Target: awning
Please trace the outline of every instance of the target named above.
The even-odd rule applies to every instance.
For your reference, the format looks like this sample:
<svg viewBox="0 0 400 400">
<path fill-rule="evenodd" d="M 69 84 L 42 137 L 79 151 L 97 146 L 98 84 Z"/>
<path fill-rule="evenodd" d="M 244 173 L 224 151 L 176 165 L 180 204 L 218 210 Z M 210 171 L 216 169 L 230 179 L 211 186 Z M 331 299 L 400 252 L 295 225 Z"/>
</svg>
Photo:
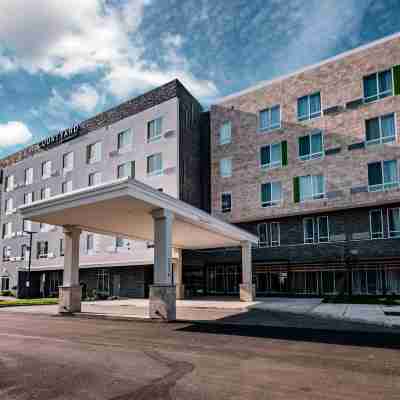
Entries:
<svg viewBox="0 0 400 400">
<path fill-rule="evenodd" d="M 237 246 L 242 242 L 257 243 L 258 238 L 254 235 L 235 226 L 222 221 L 199 209 L 133 179 L 126 178 L 54 196 L 49 199 L 37 201 L 29 205 L 20 206 L 19 211 L 23 218 L 36 222 L 60 226 L 76 226 L 85 231 L 108 235 L 119 236 L 140 240 L 153 241 L 154 236 L 152 211 L 159 209 L 165 209 L 170 211 L 175 215 L 172 230 L 172 246 L 184 249 L 198 249 Z"/>
</svg>

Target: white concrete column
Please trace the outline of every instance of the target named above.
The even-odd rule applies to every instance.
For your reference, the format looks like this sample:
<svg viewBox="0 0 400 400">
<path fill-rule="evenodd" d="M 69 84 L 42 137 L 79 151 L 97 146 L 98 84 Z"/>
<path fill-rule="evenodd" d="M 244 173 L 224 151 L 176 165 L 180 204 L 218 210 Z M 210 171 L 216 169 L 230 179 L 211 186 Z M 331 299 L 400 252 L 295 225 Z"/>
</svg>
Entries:
<svg viewBox="0 0 400 400">
<path fill-rule="evenodd" d="M 252 272 L 252 247 L 251 242 L 246 241 L 241 243 L 242 263 L 242 283 L 240 286 L 240 301 L 253 301 L 255 297 L 255 285 L 253 285 Z"/>
<path fill-rule="evenodd" d="M 175 257 L 176 262 L 174 264 L 175 278 L 176 294 L 176 298 L 177 300 L 184 299 L 185 292 L 184 294 L 185 289 L 183 283 L 182 259 L 182 250 L 180 249 L 175 249 L 174 254 L 175 252 Z"/>
<path fill-rule="evenodd" d="M 159 209 L 152 212 L 154 224 L 154 284 L 150 287 L 149 312 L 151 318 L 161 319 L 167 321 L 176 319 L 176 291 L 175 286 L 172 281 L 172 267 L 171 263 L 172 249 L 171 245 L 172 235 L 173 214 L 169 211 L 164 209 Z"/>
<path fill-rule="evenodd" d="M 66 313 L 81 312 L 81 290 L 79 282 L 79 265 L 80 239 L 81 229 L 73 226 L 64 226 L 64 261 L 63 284 L 59 289 L 59 313 Z"/>
</svg>

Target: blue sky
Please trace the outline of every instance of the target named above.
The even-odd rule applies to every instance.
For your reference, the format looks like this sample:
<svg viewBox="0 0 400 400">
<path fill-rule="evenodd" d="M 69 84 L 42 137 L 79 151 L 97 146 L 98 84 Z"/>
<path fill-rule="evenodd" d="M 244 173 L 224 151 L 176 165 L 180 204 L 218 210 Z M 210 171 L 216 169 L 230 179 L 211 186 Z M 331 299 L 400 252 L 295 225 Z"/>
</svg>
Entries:
<svg viewBox="0 0 400 400">
<path fill-rule="evenodd" d="M 0 158 L 59 130 L 70 126 L 120 102 L 177 77 L 207 106 L 217 98 L 245 88 L 258 82 L 284 74 L 393 33 L 400 31 L 400 0 L 127 0 L 71 0 L 65 1 L 43 0 L 0 0 Z"/>
</svg>

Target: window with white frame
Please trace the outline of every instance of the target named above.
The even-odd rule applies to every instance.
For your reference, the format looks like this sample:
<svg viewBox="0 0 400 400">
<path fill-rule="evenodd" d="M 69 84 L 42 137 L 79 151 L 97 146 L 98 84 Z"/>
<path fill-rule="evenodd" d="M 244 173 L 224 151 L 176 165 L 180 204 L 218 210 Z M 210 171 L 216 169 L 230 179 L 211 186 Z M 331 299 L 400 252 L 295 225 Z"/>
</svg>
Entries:
<svg viewBox="0 0 400 400">
<path fill-rule="evenodd" d="M 0 278 L 0 283 L 1 283 L 0 287 L 1 291 L 8 291 L 10 288 L 10 278 L 8 276 L 4 276 Z"/>
<path fill-rule="evenodd" d="M 62 165 L 63 163 L 63 169 L 65 172 L 73 170 L 74 164 L 74 153 L 72 152 L 68 152 L 63 155 Z"/>
<path fill-rule="evenodd" d="M 37 244 L 37 257 L 38 259 L 43 258 L 47 258 L 48 256 L 48 241 L 38 241 Z"/>
<path fill-rule="evenodd" d="M 152 142 L 161 139 L 162 133 L 162 117 L 155 119 L 148 122 L 147 127 L 147 138 L 148 142 Z"/>
<path fill-rule="evenodd" d="M 308 175 L 299 177 L 299 181 L 300 199 L 301 202 L 309 200 L 320 199 L 325 197 L 325 192 L 324 175 Z"/>
<path fill-rule="evenodd" d="M 231 177 L 232 175 L 232 159 L 230 158 L 222 158 L 220 161 L 220 176 L 223 177 Z"/>
<path fill-rule="evenodd" d="M 147 174 L 150 175 L 161 175 L 163 170 L 162 155 L 161 153 L 157 153 L 151 155 L 147 157 Z"/>
<path fill-rule="evenodd" d="M 101 172 L 96 172 L 89 174 L 89 178 L 88 185 L 91 186 L 99 185 L 100 184 L 102 179 L 102 175 Z"/>
<path fill-rule="evenodd" d="M 87 164 L 93 164 L 93 163 L 101 161 L 102 146 L 102 142 L 97 142 L 87 146 Z"/>
<path fill-rule="evenodd" d="M 370 210 L 369 214 L 370 230 L 370 238 L 373 239 L 382 239 L 384 238 L 384 234 L 383 225 L 384 227 L 383 218 L 383 213 L 382 209 L 373 209 L 375 210 Z"/>
<path fill-rule="evenodd" d="M 280 222 L 271 222 L 269 223 L 264 223 L 258 224 L 259 247 L 275 247 L 280 246 Z"/>
<path fill-rule="evenodd" d="M 297 103 L 298 113 L 298 119 L 299 121 L 311 119 L 321 116 L 321 103 L 320 92 L 304 96 L 298 99 L 298 105 Z"/>
<path fill-rule="evenodd" d="M 7 239 L 11 237 L 12 237 L 12 228 L 13 230 L 12 222 L 8 222 L 4 224 L 3 225 L 3 230 L 2 235 L 3 239 Z"/>
<path fill-rule="evenodd" d="M 62 182 L 62 193 L 67 193 L 72 192 L 73 188 L 73 184 L 72 180 L 69 180 Z"/>
<path fill-rule="evenodd" d="M 280 105 L 277 105 L 263 110 L 262 109 L 259 113 L 259 128 L 262 132 L 263 131 L 281 128 L 281 114 Z"/>
<path fill-rule="evenodd" d="M 33 183 L 33 176 L 34 172 L 33 168 L 27 168 L 26 170 L 25 168 L 24 177 L 25 185 L 28 185 Z"/>
<path fill-rule="evenodd" d="M 10 246 L 4 246 L 3 249 L 3 262 L 10 261 L 11 255 L 12 250 Z"/>
<path fill-rule="evenodd" d="M 59 254 L 61 257 L 64 256 L 65 251 L 65 247 L 63 246 L 65 246 L 64 239 L 62 238 L 60 238 L 59 243 Z"/>
<path fill-rule="evenodd" d="M 41 200 L 46 200 L 50 198 L 51 196 L 51 188 L 49 187 L 44 187 L 46 188 L 42 188 L 40 194 L 41 192 Z"/>
<path fill-rule="evenodd" d="M 391 113 L 386 115 L 366 120 L 366 145 L 372 144 L 393 142 L 396 138 L 395 114 Z"/>
<path fill-rule="evenodd" d="M 370 192 L 377 191 L 381 191 L 390 189 L 398 186 L 398 171 L 397 160 L 385 160 L 383 161 L 374 162 L 368 164 L 368 188 Z"/>
<path fill-rule="evenodd" d="M 389 96 L 393 95 L 393 84 L 392 69 L 387 70 L 374 73 L 369 75 L 363 78 L 364 98 L 364 102 L 371 102 Z"/>
<path fill-rule="evenodd" d="M 14 175 L 10 175 L 5 178 L 5 190 L 8 192 L 13 190 L 14 188 Z"/>
<path fill-rule="evenodd" d="M 261 184 L 261 206 L 264 207 L 276 206 L 280 204 L 282 199 L 282 186 L 280 181 L 275 181 L 277 182 L 269 182 Z"/>
<path fill-rule="evenodd" d="M 28 192 L 24 194 L 24 203 L 25 205 L 29 205 L 29 204 L 33 203 L 34 199 L 34 192 Z"/>
<path fill-rule="evenodd" d="M 5 205 L 5 213 L 8 214 L 12 213 L 13 211 L 13 198 L 8 198 L 7 200 L 6 198 Z"/>
<path fill-rule="evenodd" d="M 226 192 L 221 194 L 221 210 L 224 214 L 225 213 L 231 212 L 232 204 L 232 197 L 231 193 Z"/>
<path fill-rule="evenodd" d="M 299 156 L 301 160 L 308 160 L 313 159 L 320 158 L 324 155 L 323 144 L 323 135 L 321 131 L 308 135 L 304 136 L 298 138 L 299 152 Z"/>
<path fill-rule="evenodd" d="M 282 167 L 282 147 L 281 142 L 273 144 L 264 146 L 260 148 L 260 162 L 262 168 L 267 168 Z"/>
<path fill-rule="evenodd" d="M 320 243 L 329 242 L 330 238 L 329 224 L 329 220 L 328 216 L 320 216 L 318 217 L 307 217 L 303 219 L 303 224 L 304 242 L 305 244 L 314 243 Z"/>
<path fill-rule="evenodd" d="M 87 234 L 86 239 L 86 251 L 89 252 L 93 251 L 94 249 L 94 235 L 92 234 Z"/>
<path fill-rule="evenodd" d="M 227 144 L 231 142 L 231 122 L 229 121 L 225 121 L 221 126 L 219 132 L 219 143 L 220 145 Z"/>
<path fill-rule="evenodd" d="M 135 163 L 134 161 L 130 161 L 117 166 L 117 178 L 120 179 L 129 177 L 130 178 L 134 178 L 135 176 Z"/>
<path fill-rule="evenodd" d="M 118 151 L 121 151 L 126 149 L 130 149 L 132 145 L 132 130 L 130 129 L 128 129 L 119 133 L 118 132 L 117 141 L 117 145 Z"/>
<path fill-rule="evenodd" d="M 51 177 L 52 169 L 52 162 L 50 161 L 46 161 L 42 163 L 42 179 L 47 179 Z"/>
<path fill-rule="evenodd" d="M 389 238 L 400 238 L 400 208 L 392 208 L 388 209 L 388 226 Z"/>
<path fill-rule="evenodd" d="M 24 244 L 22 245 L 21 246 L 21 259 L 24 260 L 29 259 L 29 252 L 28 247 L 29 249 L 28 245 Z"/>
</svg>

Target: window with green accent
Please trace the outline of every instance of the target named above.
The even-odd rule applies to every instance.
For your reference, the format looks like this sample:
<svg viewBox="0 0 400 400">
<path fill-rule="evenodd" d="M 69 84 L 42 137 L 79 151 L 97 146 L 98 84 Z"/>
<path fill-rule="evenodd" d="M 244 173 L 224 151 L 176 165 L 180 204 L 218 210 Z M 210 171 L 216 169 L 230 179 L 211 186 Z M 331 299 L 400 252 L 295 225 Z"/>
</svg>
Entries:
<svg viewBox="0 0 400 400">
<path fill-rule="evenodd" d="M 265 183 L 261 185 L 261 203 L 262 207 L 267 207 L 279 205 L 281 201 L 282 195 L 282 188 L 281 183 L 282 182 L 279 181 L 275 182 L 271 182 Z"/>
<path fill-rule="evenodd" d="M 281 142 L 282 158 L 282 166 L 287 166 L 288 164 L 288 150 L 287 141 L 283 141 Z"/>
<path fill-rule="evenodd" d="M 400 95 L 400 65 L 397 65 L 393 67 L 393 72 L 394 90 L 394 94 L 396 95 Z"/>
<path fill-rule="evenodd" d="M 369 75 L 363 78 L 364 98 L 364 102 L 371 102 L 389 96 L 393 94 L 392 82 L 393 82 L 392 74 L 392 70 L 388 68 L 388 70 L 377 72 Z"/>
<path fill-rule="evenodd" d="M 295 203 L 301 202 L 300 201 L 300 178 L 298 177 L 294 177 L 293 180 L 293 199 Z"/>
<path fill-rule="evenodd" d="M 312 159 L 321 158 L 324 152 L 323 149 L 323 136 L 321 131 L 305 136 L 299 138 L 299 156 L 301 160 L 308 160 Z"/>
</svg>

